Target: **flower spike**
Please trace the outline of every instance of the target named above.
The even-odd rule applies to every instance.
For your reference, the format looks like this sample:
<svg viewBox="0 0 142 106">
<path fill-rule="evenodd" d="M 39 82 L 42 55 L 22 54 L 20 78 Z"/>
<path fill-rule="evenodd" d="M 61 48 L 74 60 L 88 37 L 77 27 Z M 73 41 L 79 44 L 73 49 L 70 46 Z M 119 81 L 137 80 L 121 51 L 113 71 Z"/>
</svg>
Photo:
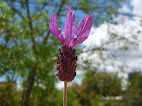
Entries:
<svg viewBox="0 0 142 106">
<path fill-rule="evenodd" d="M 65 34 L 63 37 L 61 29 L 57 26 L 56 21 L 57 17 L 54 13 L 51 17 L 51 21 L 49 27 L 50 30 L 53 35 L 57 37 L 63 46 L 61 50 L 60 51 L 60 55 L 58 57 L 58 61 L 57 65 L 58 65 L 57 71 L 57 75 L 61 81 L 69 82 L 73 80 L 75 78 L 76 74 L 76 66 L 77 57 L 75 53 L 75 49 L 73 49 L 74 46 L 78 44 L 80 44 L 85 41 L 88 37 L 91 29 L 91 27 L 93 24 L 93 16 L 90 14 L 83 19 L 75 31 L 75 27 L 76 25 L 75 21 L 75 17 L 74 13 L 69 6 L 66 6 L 68 10 L 68 13 L 65 24 Z M 77 36 L 75 39 L 75 32 Z"/>
<path fill-rule="evenodd" d="M 93 24 L 93 16 L 90 14 L 83 19 L 75 31 L 75 17 L 74 12 L 72 12 L 70 7 L 69 6 L 65 6 L 68 8 L 68 13 L 65 24 L 65 34 L 63 37 L 61 29 L 57 26 L 56 21 L 57 17 L 54 13 L 51 17 L 51 21 L 49 27 L 50 32 L 55 36 L 56 36 L 63 46 L 62 49 L 58 50 L 60 51 L 60 56 L 59 54 L 58 59 L 57 66 L 58 66 L 57 70 L 57 74 L 56 74 L 61 81 L 64 81 L 64 92 L 63 105 L 66 106 L 67 106 L 67 82 L 69 82 L 73 80 L 75 78 L 76 74 L 76 70 L 77 64 L 76 66 L 77 57 L 75 53 L 76 53 L 75 49 L 73 47 L 78 44 L 80 44 L 85 41 L 88 37 L 90 32 L 91 27 Z M 77 35 L 76 39 L 75 36 L 75 32 Z"/>
</svg>

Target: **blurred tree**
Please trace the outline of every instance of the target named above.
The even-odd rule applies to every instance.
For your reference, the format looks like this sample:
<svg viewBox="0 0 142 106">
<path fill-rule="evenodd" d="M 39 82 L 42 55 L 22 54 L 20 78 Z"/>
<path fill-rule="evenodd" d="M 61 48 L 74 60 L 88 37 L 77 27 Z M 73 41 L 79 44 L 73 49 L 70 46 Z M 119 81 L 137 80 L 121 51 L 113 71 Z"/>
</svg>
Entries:
<svg viewBox="0 0 142 106">
<path fill-rule="evenodd" d="M 62 99 L 63 95 L 63 91 L 62 89 L 60 90 L 54 88 L 51 90 L 49 90 L 45 85 L 44 87 L 42 86 L 38 87 L 34 87 L 32 92 L 33 92 L 31 96 L 31 100 L 30 105 L 35 106 L 43 106 L 47 105 L 52 106 L 63 106 L 63 97 Z M 67 103 L 68 101 L 68 106 L 81 106 L 79 102 L 79 98 L 77 98 L 73 91 L 69 88 L 68 89 L 68 97 L 67 101 L 68 99 Z"/>
<path fill-rule="evenodd" d="M 123 105 L 126 106 L 141 106 L 142 104 L 142 73 L 140 72 L 131 72 L 130 74 L 129 72 L 128 81 L 128 86 L 126 90 L 124 95 L 123 96 Z"/>
<path fill-rule="evenodd" d="M 70 89 L 73 91 L 77 98 L 80 98 L 80 85 L 76 84 L 78 83 L 73 83 L 69 86 L 69 90 Z"/>
<path fill-rule="evenodd" d="M 3 82 L 1 83 L 0 84 L 0 105 L 2 106 L 6 106 L 13 105 L 11 106 L 18 105 L 18 104 L 17 100 L 16 102 L 17 96 L 14 96 L 18 94 L 18 92 L 16 90 L 16 83 L 14 82 L 9 82 L 11 83 L 7 82 Z"/>
<path fill-rule="evenodd" d="M 98 97 L 102 98 L 100 100 L 107 97 L 112 97 L 119 96 L 121 93 L 121 82 L 120 77 L 119 79 L 117 73 L 111 73 L 101 72 L 97 72 L 93 70 L 92 71 L 86 72 L 85 76 L 82 83 L 80 87 L 80 98 L 82 105 L 87 105 L 87 106 L 91 105 L 91 100 L 94 100 L 96 98 L 98 101 L 99 99 Z"/>
<path fill-rule="evenodd" d="M 50 16 L 52 12 L 58 15 L 58 25 L 62 28 L 65 18 L 62 16 L 65 16 L 65 5 L 68 5 L 72 7 L 76 10 L 78 9 L 82 10 L 82 15 L 83 12 L 88 14 L 90 11 L 94 16 L 94 21 L 95 25 L 99 25 L 105 21 L 110 21 L 113 16 L 117 14 L 117 10 L 121 7 L 121 5 L 125 0 L 116 0 L 118 1 L 110 0 L 106 1 L 102 0 L 102 2 L 95 0 L 96 1 L 90 0 L 77 0 L 79 1 L 73 0 L 68 1 L 66 0 L 2 0 L 0 3 L 0 61 L 0 76 L 4 76 L 7 81 L 16 81 L 20 80 L 23 89 L 22 96 L 20 100 L 22 101 L 22 106 L 28 106 L 29 102 L 33 105 L 36 99 L 40 97 L 43 101 L 43 103 L 47 103 L 46 99 L 51 99 L 45 97 L 52 97 L 50 92 L 54 92 L 55 88 L 55 83 L 57 79 L 54 72 L 56 70 L 55 66 L 56 60 L 58 53 L 58 49 L 60 46 L 60 44 L 55 37 L 51 36 L 48 28 L 50 20 Z M 81 14 L 76 17 L 78 22 L 81 16 L 82 20 L 82 16 Z M 44 90 L 41 89 L 40 86 L 46 86 Z M 33 99 L 30 102 L 30 96 Z M 97 49 L 102 50 L 102 47 Z M 40 89 L 42 92 L 40 94 Z M 34 100 L 34 97 L 38 97 L 36 98 Z M 45 104 L 40 104 L 43 105 Z"/>
<path fill-rule="evenodd" d="M 68 89 L 68 93 L 67 91 L 68 95 L 68 98 L 67 96 L 68 100 L 67 99 L 68 106 L 81 106 L 79 99 L 80 98 L 77 98 L 75 93 L 69 88 Z"/>
<path fill-rule="evenodd" d="M 20 1 L 22 5 L 20 5 L 25 7 L 25 9 L 21 10 L 15 9 L 17 8 L 21 8 L 18 2 L 16 0 L 14 4 L 13 1 L 6 1 L 6 3 L 1 2 L 3 10 L 2 8 L 2 19 L 7 21 L 1 21 L 1 25 L 6 25 L 1 27 L 1 40 L 4 42 L 1 42 L 1 54 L 1 75 L 5 75 L 5 77 L 7 77 L 11 80 L 16 80 L 17 76 L 21 76 L 19 77 L 22 81 L 24 86 L 22 100 L 22 104 L 24 105 L 28 105 L 30 99 L 29 99 L 35 80 L 39 82 L 39 84 L 42 79 L 42 83 L 47 82 L 52 84 L 53 86 L 47 86 L 51 88 L 54 86 L 56 79 L 55 76 L 52 71 L 53 67 L 56 62 L 56 60 L 55 56 L 57 55 L 58 49 L 57 44 L 58 46 L 59 42 L 55 42 L 55 38 L 50 37 L 50 40 L 47 46 L 46 44 L 49 34 L 48 29 L 48 25 L 49 21 L 48 18 L 45 13 L 40 17 L 32 23 L 32 22 L 29 10 L 30 10 L 28 1 Z M 40 22 L 44 20 L 48 22 L 46 23 Z M 26 14 L 27 18 L 22 15 Z M 14 77 L 10 76 L 14 75 Z"/>
</svg>

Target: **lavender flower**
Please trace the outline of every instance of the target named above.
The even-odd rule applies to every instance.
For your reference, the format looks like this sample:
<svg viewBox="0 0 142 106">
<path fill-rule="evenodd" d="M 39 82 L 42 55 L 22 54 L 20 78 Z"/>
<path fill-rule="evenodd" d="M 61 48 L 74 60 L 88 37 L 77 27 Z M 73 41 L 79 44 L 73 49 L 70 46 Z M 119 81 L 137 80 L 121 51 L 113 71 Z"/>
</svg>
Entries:
<svg viewBox="0 0 142 106">
<path fill-rule="evenodd" d="M 74 46 L 78 44 L 80 44 L 88 38 L 92 24 L 93 24 L 93 16 L 90 14 L 84 18 L 76 29 L 75 31 L 75 23 L 76 25 L 75 21 L 75 17 L 74 13 L 69 6 L 67 6 L 68 10 L 68 13 L 67 18 L 65 24 L 65 33 L 64 37 L 62 34 L 62 30 L 57 26 L 56 22 L 57 16 L 54 14 L 52 14 L 51 18 L 51 22 L 49 26 L 50 32 L 55 36 L 56 36 L 63 46 L 61 51 L 60 49 L 60 56 L 59 54 L 58 59 L 59 61 L 57 62 L 58 66 L 57 75 L 61 81 L 69 82 L 73 80 L 76 75 L 76 64 L 77 56 L 75 54 L 75 49 L 73 49 Z M 77 36 L 75 39 L 75 32 Z"/>
</svg>

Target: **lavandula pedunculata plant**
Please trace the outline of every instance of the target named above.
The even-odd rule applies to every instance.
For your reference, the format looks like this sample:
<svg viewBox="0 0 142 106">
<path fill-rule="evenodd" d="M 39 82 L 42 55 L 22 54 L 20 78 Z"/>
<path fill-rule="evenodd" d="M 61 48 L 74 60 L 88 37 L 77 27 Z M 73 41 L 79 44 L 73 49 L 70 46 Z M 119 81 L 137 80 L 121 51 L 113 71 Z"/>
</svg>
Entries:
<svg viewBox="0 0 142 106">
<path fill-rule="evenodd" d="M 57 73 L 58 78 L 62 81 L 64 81 L 64 106 L 67 106 L 67 82 L 69 82 L 73 80 L 76 75 L 76 63 L 77 57 L 75 53 L 75 49 L 73 47 L 78 44 L 80 44 L 88 38 L 92 24 L 93 24 L 93 16 L 90 14 L 84 18 L 76 29 L 75 31 L 76 24 L 75 21 L 75 17 L 74 13 L 69 6 L 67 6 L 68 10 L 68 13 L 67 18 L 65 24 L 65 33 L 64 37 L 62 34 L 62 30 L 57 26 L 56 21 L 57 17 L 54 13 L 53 15 L 52 13 L 51 20 L 49 27 L 51 33 L 55 36 L 56 36 L 63 46 L 61 50 L 60 48 L 60 56 L 59 54 L 58 59 L 57 66 L 58 64 Z M 77 36 L 75 39 L 75 32 Z"/>
</svg>

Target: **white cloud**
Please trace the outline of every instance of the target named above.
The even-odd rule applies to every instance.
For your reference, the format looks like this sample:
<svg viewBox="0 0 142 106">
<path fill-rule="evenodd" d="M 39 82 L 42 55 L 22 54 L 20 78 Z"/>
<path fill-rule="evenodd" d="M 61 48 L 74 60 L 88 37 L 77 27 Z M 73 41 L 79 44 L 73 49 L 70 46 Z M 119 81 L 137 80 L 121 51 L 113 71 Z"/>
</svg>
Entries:
<svg viewBox="0 0 142 106">
<path fill-rule="evenodd" d="M 61 89 L 65 88 L 64 87 L 64 82 L 62 81 L 60 81 L 56 83 L 56 88 Z"/>
<path fill-rule="evenodd" d="M 133 11 L 131 11 L 135 14 L 140 15 L 142 16 L 142 0 L 132 0 L 131 3 L 131 4 L 133 7 Z"/>
<path fill-rule="evenodd" d="M 128 6 L 129 5 L 124 4 L 122 8 L 119 9 L 120 12 L 123 12 L 130 13 L 131 11 Z"/>
<path fill-rule="evenodd" d="M 131 13 L 135 15 L 142 16 L 142 0 L 131 0 L 130 4 L 133 8 L 132 7 L 132 12 L 131 10 L 128 6 L 127 4 L 124 4 L 122 8 L 119 9 L 120 13 L 121 12 Z"/>
<path fill-rule="evenodd" d="M 107 39 L 108 39 L 107 34 L 107 25 L 106 24 L 102 24 L 99 28 L 96 28 L 92 27 L 90 34 L 87 40 L 83 42 L 83 45 L 87 45 L 85 46 L 92 48 L 92 46 L 97 45 L 95 46 L 100 46 L 101 45 L 101 41 L 103 41 Z"/>
<path fill-rule="evenodd" d="M 141 18 L 139 17 L 135 17 L 131 18 L 124 16 L 120 16 L 116 18 L 116 22 L 117 20 L 119 24 L 115 25 L 107 23 L 102 24 L 101 26 L 97 28 L 93 28 L 91 29 L 91 33 L 88 38 L 83 44 L 84 45 L 88 47 L 86 48 L 92 48 L 101 45 L 102 41 L 107 41 L 109 37 L 108 36 L 108 27 L 110 31 L 115 33 L 121 36 L 124 36 L 128 38 L 132 41 L 137 42 L 139 45 L 136 50 L 136 47 L 132 48 L 128 51 L 118 55 L 120 55 L 120 57 L 115 61 L 118 61 L 122 63 L 128 63 L 126 64 L 132 68 L 132 69 L 138 67 L 142 68 L 141 66 L 142 62 L 142 38 L 141 34 L 136 33 L 139 31 L 141 31 L 142 33 L 142 25 L 140 25 L 141 21 Z M 132 0 L 131 3 L 132 7 L 133 5 L 133 10 L 131 11 L 124 3 L 124 5 L 120 10 L 120 11 L 132 13 L 138 15 L 142 15 L 142 0 Z M 84 59 L 89 59 L 94 57 L 96 61 L 97 59 L 97 57 L 94 53 L 93 57 L 91 56 L 93 55 L 89 56 L 85 53 L 81 55 L 80 58 L 84 57 Z M 133 39 L 129 38 L 133 35 L 137 35 L 136 36 L 138 40 L 137 41 L 132 38 Z M 118 45 L 123 45 L 122 43 Z M 129 47 L 131 47 L 130 44 Z M 110 48 L 109 45 L 108 48 Z M 111 69 L 110 66 L 109 68 Z"/>
</svg>

